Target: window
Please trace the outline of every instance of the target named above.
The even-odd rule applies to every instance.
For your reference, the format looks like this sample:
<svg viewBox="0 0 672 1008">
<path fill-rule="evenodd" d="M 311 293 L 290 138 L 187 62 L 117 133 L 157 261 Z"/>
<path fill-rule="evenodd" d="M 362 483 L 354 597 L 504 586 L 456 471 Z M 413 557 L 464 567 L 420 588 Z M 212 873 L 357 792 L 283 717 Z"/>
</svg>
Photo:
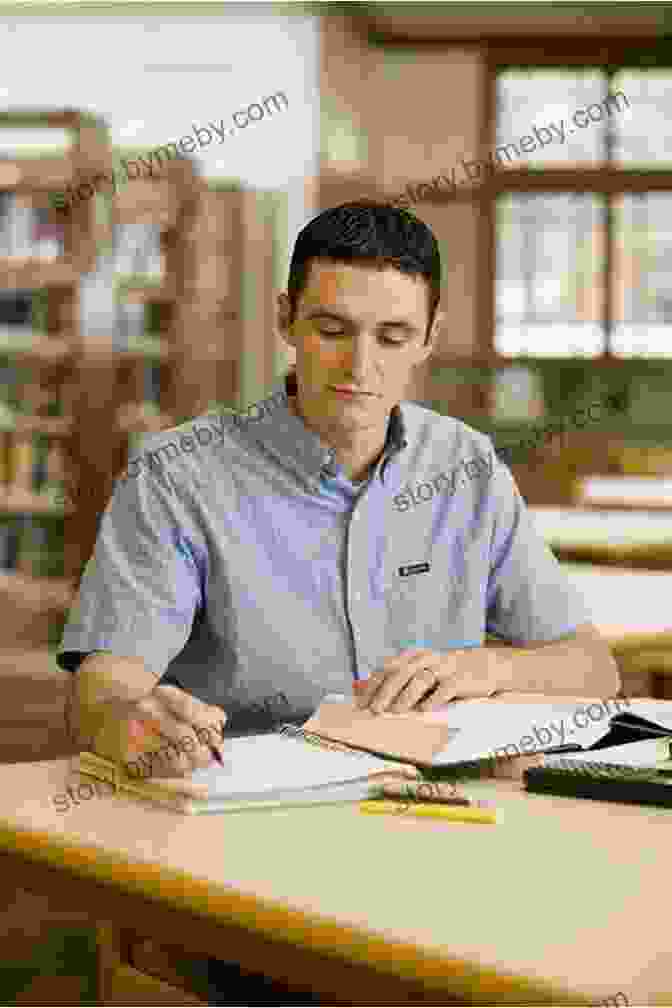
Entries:
<svg viewBox="0 0 672 1008">
<path fill-rule="evenodd" d="M 665 124 L 672 115 L 672 70 L 633 70 L 614 67 L 582 67 L 566 69 L 543 67 L 515 68 L 500 64 L 496 71 L 496 141 L 493 159 L 500 167 L 493 180 L 495 243 L 495 322 L 490 351 L 499 363 L 522 356 L 538 358 L 672 358 L 672 138 Z"/>
</svg>

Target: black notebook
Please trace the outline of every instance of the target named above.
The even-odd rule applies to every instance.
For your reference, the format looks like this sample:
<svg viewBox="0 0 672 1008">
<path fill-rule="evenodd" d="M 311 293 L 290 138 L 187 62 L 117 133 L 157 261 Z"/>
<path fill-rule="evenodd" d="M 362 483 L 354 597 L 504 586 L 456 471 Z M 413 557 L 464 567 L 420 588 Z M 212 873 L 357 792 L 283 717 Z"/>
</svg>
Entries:
<svg viewBox="0 0 672 1008">
<path fill-rule="evenodd" d="M 527 791 L 626 803 L 649 804 L 672 808 L 672 760 L 661 757 L 660 746 L 650 745 L 661 739 L 672 739 L 672 728 L 657 723 L 640 716 L 625 712 L 611 717 L 609 732 L 590 747 L 564 746 L 546 752 L 543 766 L 529 768 L 522 774 Z M 595 758 L 591 760 L 590 752 L 596 752 Z"/>
<path fill-rule="evenodd" d="M 640 741 L 668 737 L 672 738 L 672 723 L 668 726 L 657 723 L 639 715 L 628 712 L 620 712 L 609 718 L 609 729 L 605 734 L 590 746 L 583 747 L 577 744 L 570 744 L 545 749 L 547 755 L 582 751 L 589 752 Z"/>
</svg>

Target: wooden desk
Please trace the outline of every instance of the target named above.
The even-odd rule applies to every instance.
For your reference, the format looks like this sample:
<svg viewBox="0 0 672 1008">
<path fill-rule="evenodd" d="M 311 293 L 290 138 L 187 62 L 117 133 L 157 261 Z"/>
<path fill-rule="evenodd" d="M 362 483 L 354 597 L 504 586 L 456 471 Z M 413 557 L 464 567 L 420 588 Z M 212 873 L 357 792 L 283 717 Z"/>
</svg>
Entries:
<svg viewBox="0 0 672 1008">
<path fill-rule="evenodd" d="M 672 513 L 639 511 L 615 511 L 580 509 L 531 508 L 530 513 L 540 533 L 558 557 L 567 561 L 588 561 L 597 564 L 610 564 L 638 568 L 672 570 Z"/>
<path fill-rule="evenodd" d="M 593 621 L 602 634 L 612 642 L 632 635 L 658 642 L 662 639 L 672 639 L 672 573 L 661 571 L 645 571 L 595 565 L 562 563 L 561 567 L 573 585 L 581 592 L 591 612 Z"/>
<path fill-rule="evenodd" d="M 590 476 L 577 481 L 576 492 L 578 506 L 591 509 L 634 510 L 672 510 L 672 479 L 653 476 Z"/>
<path fill-rule="evenodd" d="M 669 688 L 666 681 L 670 679 L 669 667 L 672 662 L 672 573 L 661 571 L 646 571 L 607 566 L 562 563 L 561 568 L 586 600 L 594 624 L 607 641 L 617 661 L 624 694 L 630 696 L 652 695 L 656 697 L 669 698 Z"/>
<path fill-rule="evenodd" d="M 0 838 L 4 869 L 16 884 L 60 893 L 74 906 L 94 907 L 104 930 L 181 946 L 185 955 L 230 957 L 277 980 L 299 979 L 321 993 L 326 1004 L 595 1004 L 623 991 L 630 1003 L 667 1004 L 672 985 L 666 913 L 672 896 L 672 880 L 662 861 L 672 820 L 672 811 L 524 794 L 515 782 L 485 780 L 465 783 L 465 793 L 496 799 L 503 818 L 495 827 L 362 815 L 354 805 L 188 817 L 118 797 L 94 797 L 60 814 L 50 798 L 66 786 L 68 760 L 0 766 Z M 133 998 L 123 983 L 153 982 L 114 960 L 101 963 L 100 1004 L 197 1003 L 192 999 Z"/>
</svg>

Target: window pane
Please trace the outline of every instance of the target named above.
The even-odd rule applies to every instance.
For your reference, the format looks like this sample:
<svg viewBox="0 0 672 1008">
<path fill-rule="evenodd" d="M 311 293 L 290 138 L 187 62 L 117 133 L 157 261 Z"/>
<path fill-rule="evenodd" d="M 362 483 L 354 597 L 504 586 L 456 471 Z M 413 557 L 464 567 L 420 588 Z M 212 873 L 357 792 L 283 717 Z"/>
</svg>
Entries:
<svg viewBox="0 0 672 1008">
<path fill-rule="evenodd" d="M 631 105 L 628 109 L 623 98 L 619 99 L 621 113 L 612 115 L 610 123 L 614 139 L 613 156 L 615 160 L 630 167 L 635 165 L 662 166 L 672 162 L 672 134 L 669 128 L 669 123 L 672 116 L 672 73 L 668 70 L 647 72 L 635 71 L 623 71 L 614 78 L 611 91 L 616 95 L 620 92 Z"/>
<path fill-rule="evenodd" d="M 672 193 L 643 193 L 620 197 L 614 206 L 614 296 L 613 315 L 614 319 L 613 346 L 614 352 L 625 356 L 639 355 L 672 356 L 672 211 Z"/>
<path fill-rule="evenodd" d="M 495 349 L 504 355 L 561 356 L 594 356 L 601 352 L 604 344 L 601 321 L 603 316 L 604 290 L 602 273 L 604 248 L 603 203 L 602 198 L 581 194 L 555 195 L 522 195 L 505 195 L 497 201 L 497 276 Z"/>
<path fill-rule="evenodd" d="M 609 118 L 603 104 L 607 94 L 606 76 L 597 69 L 581 73 L 538 71 L 501 73 L 498 78 L 497 103 L 497 150 L 493 156 L 494 163 L 505 166 L 537 166 L 545 164 L 575 162 L 593 163 L 605 159 L 605 123 Z"/>
</svg>

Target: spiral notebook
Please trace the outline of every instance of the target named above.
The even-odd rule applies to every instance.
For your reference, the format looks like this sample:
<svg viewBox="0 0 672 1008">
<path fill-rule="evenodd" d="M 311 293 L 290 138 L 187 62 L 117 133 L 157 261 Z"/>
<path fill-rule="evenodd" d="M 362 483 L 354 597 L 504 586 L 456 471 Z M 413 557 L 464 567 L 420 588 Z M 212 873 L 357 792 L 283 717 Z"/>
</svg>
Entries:
<svg viewBox="0 0 672 1008">
<path fill-rule="evenodd" d="M 417 778 L 420 774 L 414 766 L 387 760 L 307 735 L 294 725 L 286 725 L 274 733 L 227 739 L 224 748 L 224 766 L 215 765 L 196 770 L 186 778 L 135 777 L 127 774 L 120 765 L 89 752 L 80 753 L 78 764 L 79 773 L 114 783 L 116 791 L 132 797 L 152 801 L 185 814 L 195 814 L 311 804 L 327 804 L 356 801 L 368 797 L 371 787 L 385 780 Z"/>
</svg>

